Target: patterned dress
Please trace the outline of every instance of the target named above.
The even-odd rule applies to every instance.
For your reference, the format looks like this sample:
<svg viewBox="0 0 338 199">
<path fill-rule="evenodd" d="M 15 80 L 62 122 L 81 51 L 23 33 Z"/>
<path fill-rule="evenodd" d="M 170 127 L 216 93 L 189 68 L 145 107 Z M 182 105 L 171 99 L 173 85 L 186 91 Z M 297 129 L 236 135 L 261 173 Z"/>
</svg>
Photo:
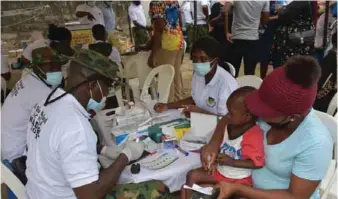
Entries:
<svg viewBox="0 0 338 199">
<path fill-rule="evenodd" d="M 183 34 L 179 21 L 179 11 L 180 7 L 178 1 L 151 1 L 149 7 L 149 15 L 153 23 L 154 20 L 159 19 L 164 19 L 165 23 L 165 29 L 162 35 L 162 48 L 168 50 L 178 50 L 183 48 L 184 43 Z"/>
<path fill-rule="evenodd" d="M 311 1 L 304 1 L 306 2 L 298 1 L 294 1 L 287 6 L 287 8 L 293 9 L 289 12 L 296 12 L 295 17 L 291 23 L 280 23 L 278 27 L 274 38 L 275 44 L 272 50 L 272 63 L 274 67 L 278 67 L 283 65 L 288 58 L 295 55 L 313 55 L 314 45 L 312 44 L 308 44 L 296 45 L 292 43 L 289 39 L 289 34 L 294 33 L 301 32 L 310 30 L 314 28 L 311 10 L 312 10 L 312 6 Z"/>
</svg>

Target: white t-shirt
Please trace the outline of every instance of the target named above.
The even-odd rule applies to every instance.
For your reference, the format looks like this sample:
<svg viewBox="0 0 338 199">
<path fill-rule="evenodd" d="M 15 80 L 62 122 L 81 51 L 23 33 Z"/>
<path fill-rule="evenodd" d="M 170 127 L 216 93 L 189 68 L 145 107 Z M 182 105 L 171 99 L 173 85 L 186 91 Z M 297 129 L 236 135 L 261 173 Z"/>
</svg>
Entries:
<svg viewBox="0 0 338 199">
<path fill-rule="evenodd" d="M 27 134 L 27 126 L 29 119 L 30 114 L 35 104 L 40 101 L 46 98 L 51 91 L 51 89 L 40 80 L 39 81 L 38 77 L 33 73 L 27 75 L 17 82 L 15 86 L 11 91 L 7 97 L 2 107 L 1 114 L 1 147 L 2 159 L 7 159 L 11 161 L 16 158 L 21 156 L 25 153 Z"/>
<path fill-rule="evenodd" d="M 182 4 L 181 9 L 182 7 L 181 11 L 182 9 L 183 15 L 184 23 L 189 24 L 193 24 L 193 19 L 191 13 L 191 3 L 187 1 L 184 1 Z"/>
<path fill-rule="evenodd" d="M 115 62 L 119 63 L 121 62 L 121 58 L 120 54 L 117 49 L 117 47 L 116 49 L 113 45 L 112 50 L 111 54 L 107 57 L 110 59 Z M 81 47 L 84 49 L 89 49 L 89 44 L 86 44 Z M 105 42 L 103 41 L 98 40 L 93 43 L 96 43 Z"/>
<path fill-rule="evenodd" d="M 231 93 L 238 88 L 238 84 L 234 77 L 233 77 L 225 70 L 219 66 L 218 66 L 215 74 L 211 81 L 206 85 L 204 77 L 198 76 L 195 72 L 192 79 L 192 97 L 196 105 L 200 108 L 204 110 L 212 113 L 216 115 L 226 115 L 228 112 L 226 105 L 226 102 Z"/>
<path fill-rule="evenodd" d="M 87 16 L 86 16 L 79 18 L 80 23 L 83 24 L 91 24 L 93 26 L 97 24 L 103 24 L 101 25 L 105 26 L 104 18 L 102 13 L 100 9 L 98 7 L 94 6 L 95 7 L 90 7 L 90 6 L 84 3 L 77 6 L 76 11 L 77 12 L 87 12 L 91 14 L 95 19 L 95 20 L 90 21 Z"/>
<path fill-rule="evenodd" d="M 136 21 L 141 25 L 145 27 L 147 25 L 147 21 L 145 15 L 143 7 L 140 3 L 139 7 L 132 3 L 129 7 L 128 10 L 128 14 L 130 18 L 132 26 L 134 26 L 133 21 Z"/>
<path fill-rule="evenodd" d="M 23 56 L 30 61 L 32 61 L 32 51 L 38 48 L 47 47 L 48 47 L 50 43 L 49 40 L 42 39 L 38 39 L 40 40 L 37 40 L 30 44 L 25 48 L 23 52 Z"/>
<path fill-rule="evenodd" d="M 97 181 L 99 173 L 97 162 L 98 156 L 96 150 L 97 137 L 89 121 L 90 117 L 88 113 L 76 99 L 70 93 L 60 99 L 46 106 L 43 105 L 44 101 L 35 105 L 31 114 L 28 125 L 27 142 L 28 148 L 26 165 L 27 165 L 26 173 L 28 181 L 25 187 L 25 199 L 77 199 L 72 189 L 78 187 Z M 52 100 L 66 92 L 58 88 L 51 98 Z"/>
<path fill-rule="evenodd" d="M 210 15 L 210 11 L 209 2 L 208 0 L 200 0 L 202 1 L 197 1 L 197 24 L 200 25 L 207 24 L 207 17 L 203 12 L 203 7 L 206 6 L 208 7 L 209 13 Z M 194 15 L 194 2 L 191 2 L 191 10 L 193 17 Z"/>
</svg>

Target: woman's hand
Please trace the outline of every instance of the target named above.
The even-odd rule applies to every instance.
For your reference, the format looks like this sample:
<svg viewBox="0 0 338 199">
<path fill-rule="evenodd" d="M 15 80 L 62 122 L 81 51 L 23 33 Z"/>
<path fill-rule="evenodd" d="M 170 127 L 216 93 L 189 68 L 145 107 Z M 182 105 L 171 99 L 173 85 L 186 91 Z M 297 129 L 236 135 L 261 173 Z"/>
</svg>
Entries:
<svg viewBox="0 0 338 199">
<path fill-rule="evenodd" d="M 163 112 L 168 110 L 168 108 L 167 104 L 161 103 L 156 103 L 154 107 L 154 110 L 159 113 Z"/>
<path fill-rule="evenodd" d="M 203 110 L 198 107 L 199 106 L 193 105 L 183 105 L 183 109 L 184 107 L 183 111 L 186 112 L 192 112 L 203 113 Z"/>
<path fill-rule="evenodd" d="M 216 185 L 215 189 L 218 188 L 220 189 L 220 191 L 219 195 L 217 199 L 227 199 L 234 195 L 237 191 L 237 187 L 236 184 L 227 182 L 225 181 L 221 181 L 220 183 Z"/>
</svg>

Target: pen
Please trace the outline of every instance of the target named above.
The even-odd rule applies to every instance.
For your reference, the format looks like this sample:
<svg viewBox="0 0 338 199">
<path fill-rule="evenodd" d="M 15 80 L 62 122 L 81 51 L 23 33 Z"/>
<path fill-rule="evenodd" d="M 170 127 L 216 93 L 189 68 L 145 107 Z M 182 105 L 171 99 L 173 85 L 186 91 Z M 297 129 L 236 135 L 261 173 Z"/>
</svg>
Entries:
<svg viewBox="0 0 338 199">
<path fill-rule="evenodd" d="M 185 151 L 182 149 L 177 145 L 175 147 L 178 151 L 182 153 L 186 156 L 190 155 L 189 154 L 189 152 Z"/>
</svg>

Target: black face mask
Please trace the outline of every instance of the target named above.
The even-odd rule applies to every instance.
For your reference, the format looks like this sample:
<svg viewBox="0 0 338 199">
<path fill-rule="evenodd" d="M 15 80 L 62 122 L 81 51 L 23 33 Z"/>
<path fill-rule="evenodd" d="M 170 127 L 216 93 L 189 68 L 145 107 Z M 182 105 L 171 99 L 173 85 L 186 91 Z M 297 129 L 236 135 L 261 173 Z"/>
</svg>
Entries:
<svg viewBox="0 0 338 199">
<path fill-rule="evenodd" d="M 288 118 L 286 118 L 280 123 L 276 123 L 268 122 L 266 123 L 272 127 L 270 128 L 279 129 L 283 129 L 289 125 L 292 121 L 293 120 L 290 120 L 286 122 L 283 122 Z"/>
<path fill-rule="evenodd" d="M 133 3 L 137 6 L 141 4 L 141 1 L 133 1 Z"/>
</svg>

